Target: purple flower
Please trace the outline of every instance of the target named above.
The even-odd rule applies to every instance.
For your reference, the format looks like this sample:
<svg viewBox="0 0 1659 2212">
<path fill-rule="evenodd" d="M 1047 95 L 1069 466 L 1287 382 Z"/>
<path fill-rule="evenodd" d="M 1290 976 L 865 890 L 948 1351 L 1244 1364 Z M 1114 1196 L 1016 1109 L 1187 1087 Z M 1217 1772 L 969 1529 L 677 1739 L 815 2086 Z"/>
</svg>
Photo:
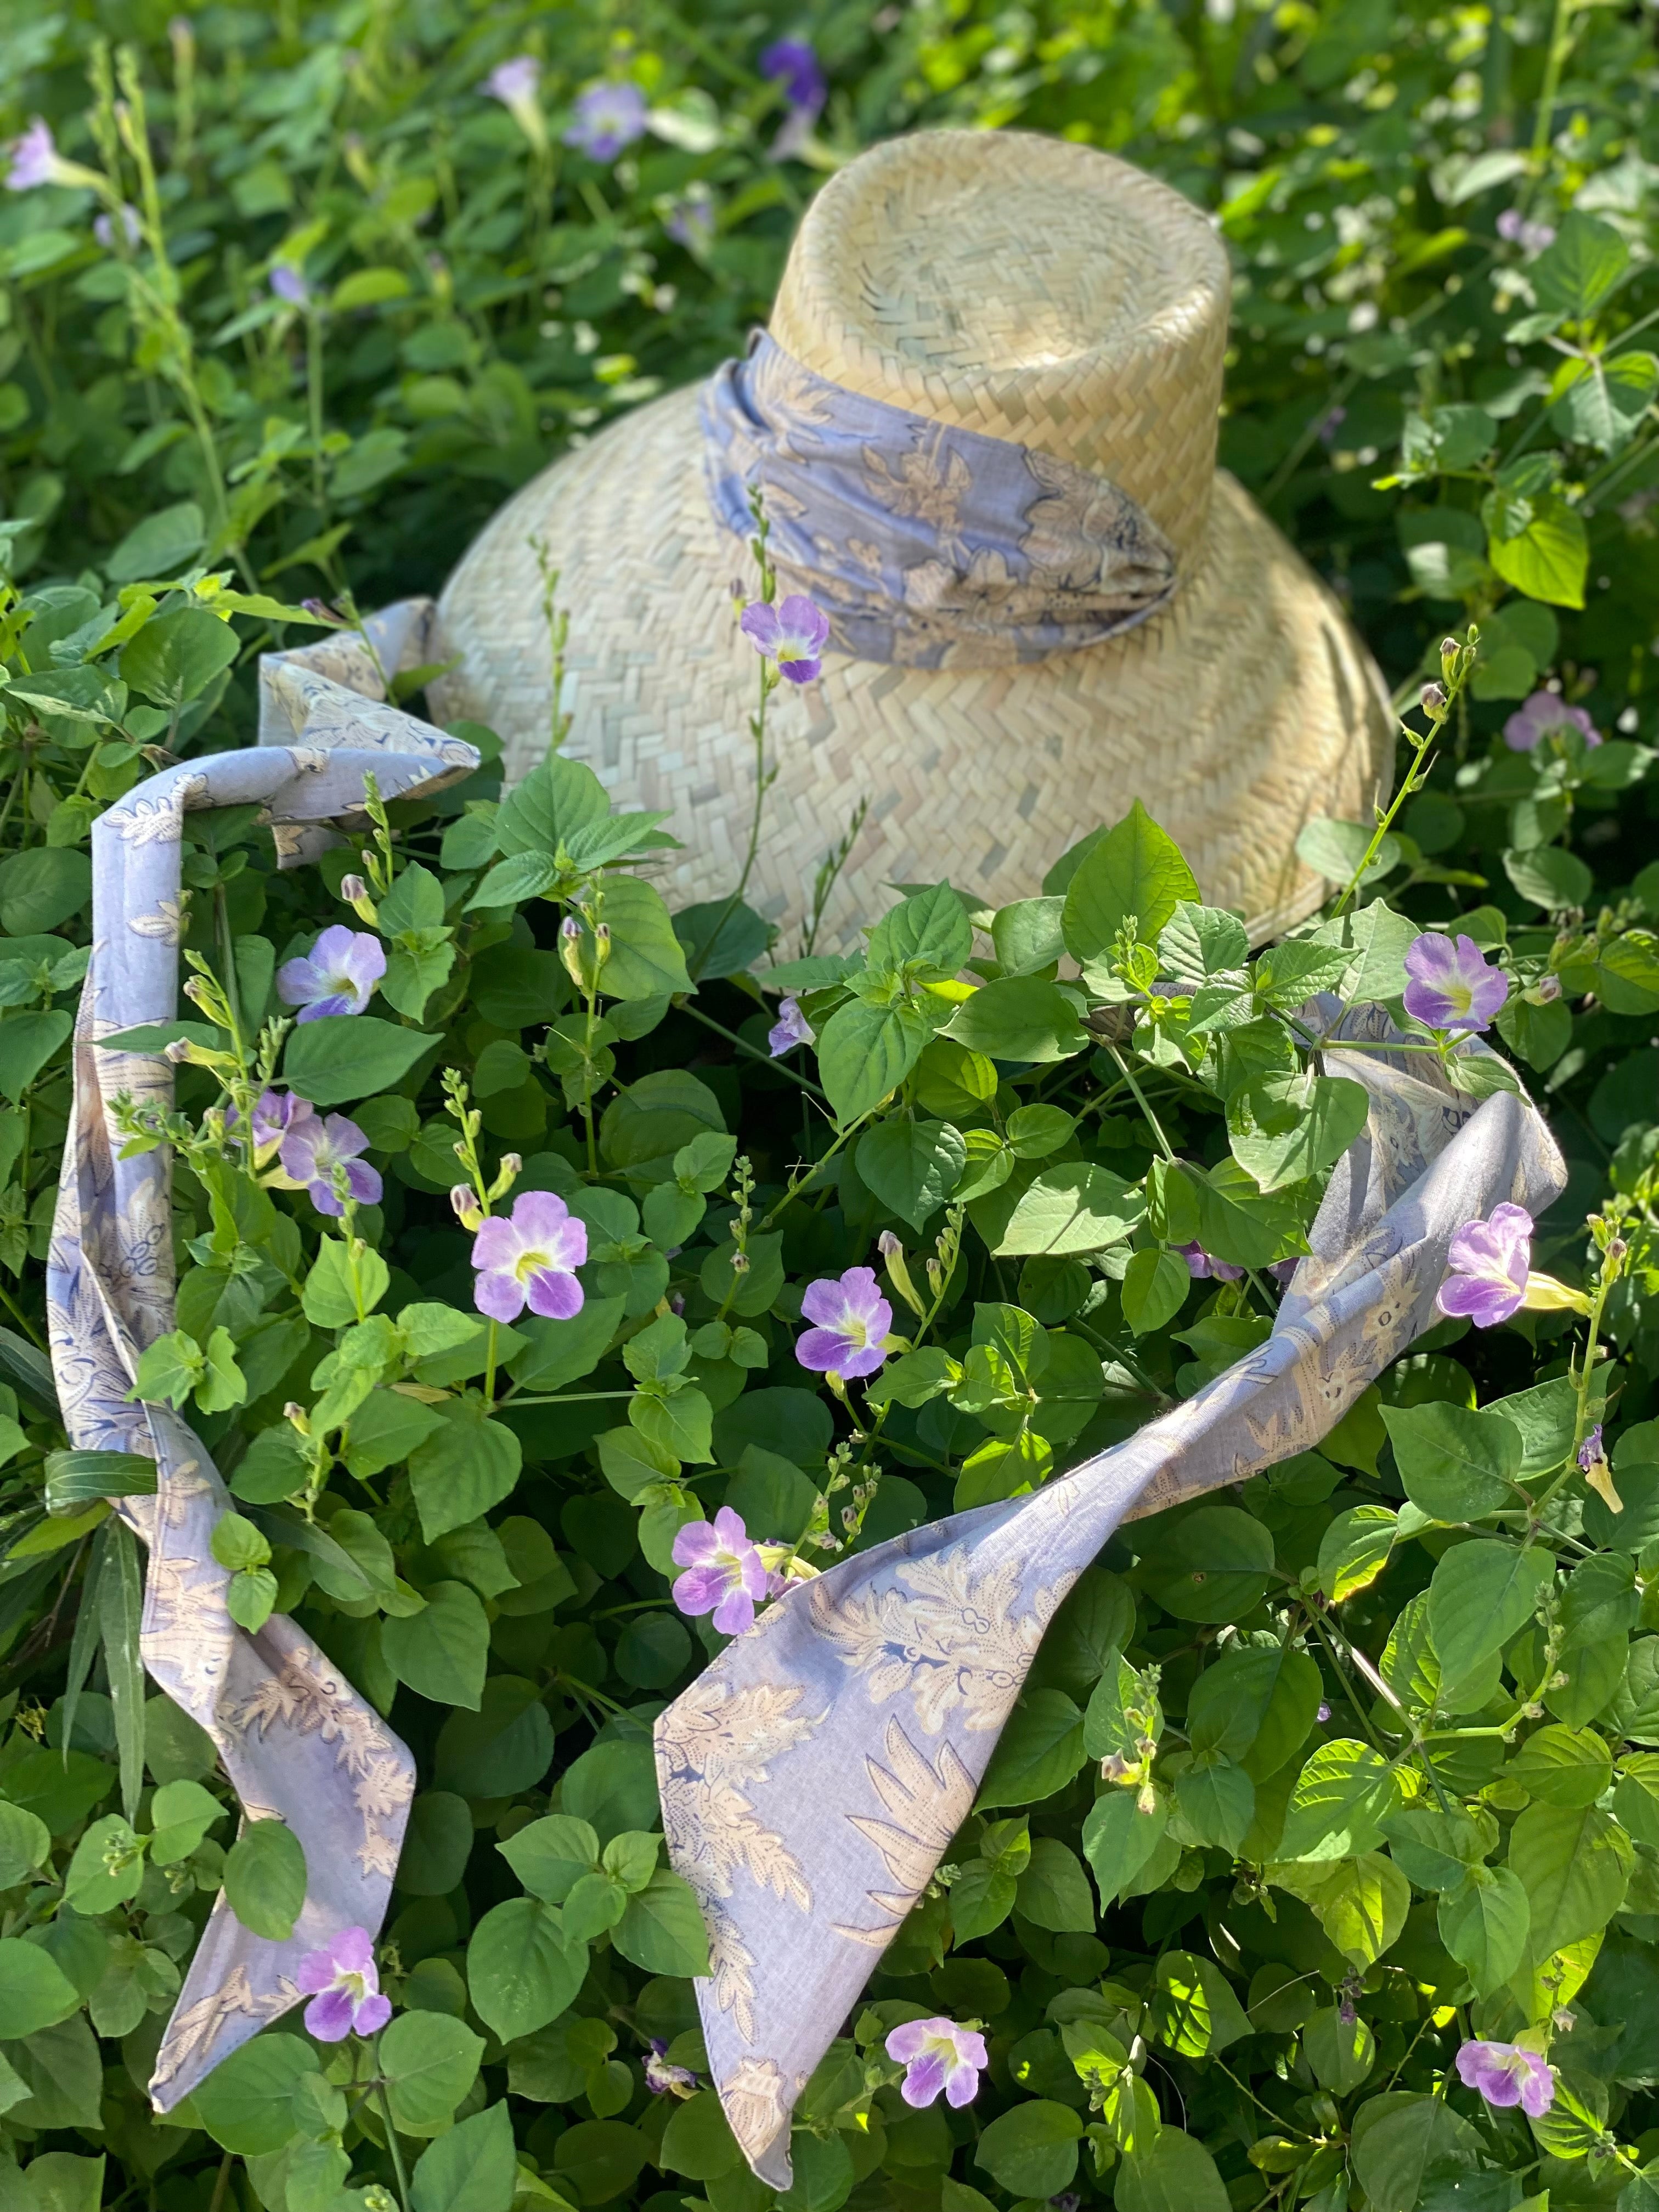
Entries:
<svg viewBox="0 0 1659 2212">
<path fill-rule="evenodd" d="M 854 1267 L 837 1279 L 820 1279 L 809 1285 L 802 1297 L 802 1314 L 813 1326 L 797 1341 L 796 1356 L 799 1364 L 816 1372 L 833 1372 L 849 1381 L 875 1373 L 885 1362 L 885 1343 L 892 1325 L 892 1306 L 882 1295 L 873 1270 L 866 1267 Z"/>
<path fill-rule="evenodd" d="M 817 1035 L 802 1013 L 797 998 L 787 994 L 780 1002 L 778 1020 L 768 1033 L 769 1051 L 773 1058 L 781 1057 L 797 1045 L 814 1043 Z"/>
<path fill-rule="evenodd" d="M 759 73 L 769 81 L 781 85 L 789 108 L 805 112 L 815 118 L 822 111 L 827 100 L 828 87 L 821 64 L 811 45 L 802 39 L 782 39 L 772 44 L 759 55 Z"/>
<path fill-rule="evenodd" d="M 264 1167 L 280 1147 L 289 1132 L 313 1117 L 315 1110 L 312 1102 L 293 1092 L 269 1088 L 263 1092 L 252 1109 L 252 1127 L 256 1166 Z M 239 1118 L 235 1107 L 228 1108 L 225 1117 L 227 1130 L 235 1127 Z"/>
<path fill-rule="evenodd" d="M 295 1976 L 300 1990 L 313 1998 L 303 2014 L 306 2031 L 318 2041 L 339 2042 L 349 2034 L 372 2035 L 383 2027 L 391 2016 L 392 2004 L 380 1991 L 371 1937 L 364 1928 L 352 1925 L 341 1932 L 328 1947 L 307 1954 L 300 1961 Z"/>
<path fill-rule="evenodd" d="M 761 600 L 750 605 L 740 617 L 739 627 L 758 652 L 776 663 L 781 674 L 793 683 L 803 684 L 814 680 L 820 674 L 821 655 L 830 634 L 829 618 L 804 594 L 790 594 L 777 607 Z"/>
<path fill-rule="evenodd" d="M 120 210 L 122 226 L 127 246 L 137 246 L 142 236 L 141 223 L 137 211 L 130 204 L 123 203 Z M 99 213 L 94 219 L 93 230 L 95 240 L 106 249 L 112 248 L 117 240 L 113 217 L 108 211 Z"/>
<path fill-rule="evenodd" d="M 44 120 L 37 116 L 21 135 L 10 142 L 6 149 L 10 161 L 4 182 L 9 190 L 20 191 L 64 180 L 64 171 L 72 168 L 57 152 L 52 131 Z"/>
<path fill-rule="evenodd" d="M 712 1522 L 690 1522 L 678 1532 L 671 1551 L 675 1562 L 687 1570 L 672 1584 L 672 1597 L 678 1608 L 688 1615 L 712 1614 L 714 1629 L 728 1636 L 744 1633 L 754 1626 L 755 1602 L 775 1593 L 783 1584 L 763 1565 L 758 1547 L 750 1540 L 743 1520 L 733 1510 L 722 1506 Z"/>
<path fill-rule="evenodd" d="M 1540 252 L 1554 241 L 1556 231 L 1550 224 L 1526 220 L 1520 210 L 1512 208 L 1503 211 L 1497 218 L 1496 228 L 1499 236 L 1507 242 L 1517 244 L 1528 253 Z"/>
<path fill-rule="evenodd" d="M 1448 937 L 1426 932 L 1414 939 L 1406 951 L 1404 963 L 1408 980 L 1403 1000 L 1407 1013 L 1426 1027 L 1443 1030 L 1474 1031 L 1486 1029 L 1510 994 L 1509 977 L 1500 969 L 1490 966 L 1480 946 L 1467 936 Z"/>
<path fill-rule="evenodd" d="M 1532 752 L 1546 738 L 1572 730 L 1579 732 L 1587 748 L 1598 747 L 1604 740 L 1584 709 L 1569 704 L 1557 694 L 1540 690 L 1529 696 L 1505 721 L 1504 733 L 1506 746 L 1517 752 Z"/>
<path fill-rule="evenodd" d="M 362 1013 L 386 969 L 386 954 L 379 937 L 365 933 L 354 933 L 343 925 L 333 925 L 319 934 L 309 955 L 289 961 L 277 971 L 276 988 L 283 1004 L 301 1007 L 298 1018 L 301 1023 L 327 1016 Z"/>
<path fill-rule="evenodd" d="M 932 2106 L 943 2088 L 948 2104 L 956 2108 L 969 2103 L 976 2093 L 979 2074 L 988 2063 L 983 2036 L 939 2015 L 902 2024 L 890 2033 L 884 2044 L 888 2057 L 907 2067 L 900 2094 L 913 2108 Z"/>
<path fill-rule="evenodd" d="M 486 1219 L 475 1235 L 471 1263 L 480 1272 L 474 1289 L 477 1310 L 495 1320 L 508 1323 L 518 1318 L 527 1304 L 532 1313 L 550 1319 L 570 1319 L 581 1310 L 585 1294 L 574 1272 L 587 1258 L 587 1231 L 584 1221 L 572 1216 L 563 1199 L 550 1192 L 530 1191 L 519 1195 L 508 1217 Z"/>
<path fill-rule="evenodd" d="M 563 136 L 563 143 L 600 162 L 610 162 L 645 133 L 647 109 L 646 100 L 639 88 L 629 82 L 605 81 L 588 87 L 578 98 L 572 123 Z"/>
<path fill-rule="evenodd" d="M 290 263 L 278 262 L 269 271 L 269 286 L 278 299 L 291 306 L 302 308 L 311 305 L 312 293 L 301 270 Z"/>
<path fill-rule="evenodd" d="M 694 182 L 668 209 L 665 217 L 665 228 L 670 238 L 697 255 L 707 252 L 716 234 L 714 199 L 707 184 Z"/>
<path fill-rule="evenodd" d="M 1556 2089 L 1552 2069 L 1540 2055 L 1512 2044 L 1473 2040 L 1460 2046 L 1455 2061 L 1463 2085 L 1477 2090 L 1491 2106 L 1507 2108 L 1519 2106 L 1529 2118 L 1539 2118 L 1551 2108 Z"/>
<path fill-rule="evenodd" d="M 1601 1423 L 1595 1423 L 1581 1443 L 1577 1454 L 1577 1464 L 1587 1475 L 1595 1468 L 1607 1464 L 1607 1456 L 1602 1440 L 1603 1431 Z"/>
<path fill-rule="evenodd" d="M 344 1205 L 334 1189 L 333 1169 L 343 1167 L 350 1197 L 359 1204 L 378 1204 L 382 1194 L 382 1178 L 377 1170 L 357 1157 L 369 1146 L 366 1134 L 346 1117 L 333 1114 L 320 1121 L 313 1114 L 304 1118 L 295 1116 L 281 1142 L 280 1157 L 283 1171 L 295 1185 L 307 1187 L 315 1209 L 326 1216 L 341 1218 Z"/>
<path fill-rule="evenodd" d="M 678 2098 L 690 2098 L 700 2086 L 698 2075 L 690 2069 L 668 2062 L 666 2055 L 669 2045 L 665 2040 L 653 2038 L 643 2062 L 643 2072 L 647 2088 L 657 2096 L 669 2092 Z"/>
<path fill-rule="evenodd" d="M 1437 1294 L 1436 1305 L 1443 1316 L 1470 1318 L 1478 1328 L 1491 1328 L 1510 1319 L 1525 1302 L 1530 1265 L 1530 1240 L 1534 1225 L 1531 1215 L 1521 1206 L 1505 1202 L 1496 1206 L 1488 1220 L 1466 1223 L 1451 1238 L 1448 1253 L 1448 1275 Z"/>
<path fill-rule="evenodd" d="M 542 64 L 536 57 L 526 54 L 516 56 L 497 64 L 483 83 L 481 92 L 511 109 L 536 97 L 542 73 Z"/>
<path fill-rule="evenodd" d="M 1185 1259 L 1193 1279 L 1215 1279 L 1224 1282 L 1242 1279 L 1247 1270 L 1218 1260 L 1206 1253 L 1197 1242 L 1175 1248 L 1178 1255 Z"/>
<path fill-rule="evenodd" d="M 1346 408 L 1338 405 L 1328 410 L 1320 423 L 1318 435 L 1322 443 L 1328 448 L 1334 445 L 1338 433 L 1347 415 Z"/>
<path fill-rule="evenodd" d="M 1328 1722 L 1331 1717 L 1332 1709 L 1328 1702 L 1322 1699 L 1316 1709 L 1316 1722 L 1322 1724 Z"/>
</svg>

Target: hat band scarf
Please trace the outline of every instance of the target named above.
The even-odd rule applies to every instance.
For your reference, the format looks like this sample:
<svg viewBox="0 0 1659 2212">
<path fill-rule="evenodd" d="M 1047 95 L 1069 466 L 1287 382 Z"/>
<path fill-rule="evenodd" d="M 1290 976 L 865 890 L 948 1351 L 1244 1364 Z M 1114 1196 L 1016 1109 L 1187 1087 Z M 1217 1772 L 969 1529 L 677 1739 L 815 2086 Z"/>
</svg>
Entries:
<svg viewBox="0 0 1659 2212">
<path fill-rule="evenodd" d="M 292 653 L 262 657 L 259 743 L 252 749 L 189 761 L 135 787 L 93 825 L 93 951 L 76 1022 L 71 1115 L 48 1259 L 47 1306 L 54 1378 L 70 1445 L 82 1450 L 138 1454 L 155 1461 L 155 1495 L 118 1498 L 114 1510 L 149 1549 L 139 1641 L 145 1668 L 167 1694 L 210 1735 L 247 1818 L 283 1820 L 303 1844 L 308 1873 L 307 1898 L 287 1941 L 258 1937 L 235 1919 L 222 1893 L 215 1903 L 160 2049 L 150 2087 L 155 2110 L 168 2111 L 230 2051 L 304 1996 L 294 1977 L 301 1958 L 354 1925 L 378 1931 L 390 1896 L 416 1778 L 409 1751 L 310 1638 L 280 1614 L 252 1637 L 234 1624 L 225 1602 L 229 1573 L 212 1558 L 210 1534 L 229 1500 L 208 1454 L 188 1425 L 164 1406 L 130 1399 L 140 1353 L 175 1326 L 169 1151 L 124 1158 L 110 1110 L 119 1095 L 170 1109 L 173 1067 L 160 1051 L 102 1050 L 98 1039 L 175 1018 L 179 951 L 188 923 L 180 893 L 185 812 L 258 804 L 275 831 L 281 866 L 292 866 L 337 841 L 326 825 L 360 814 L 368 772 L 386 799 L 441 787 L 477 767 L 476 749 L 385 703 L 380 671 L 427 660 L 431 602 L 404 602 L 366 625 L 374 649 L 344 632 Z"/>
<path fill-rule="evenodd" d="M 918 668 L 1016 665 L 1091 647 L 1143 622 L 1167 604 L 1176 585 L 1175 550 L 1149 515 L 1110 480 L 1039 450 L 942 422 L 854 392 L 817 375 L 761 331 L 745 358 L 726 362 L 704 388 L 702 402 L 707 483 L 716 520 L 740 538 L 753 533 L 750 489 L 759 488 L 770 527 L 769 554 L 790 588 L 809 593 L 830 617 L 833 647 L 858 659 Z"/>
<path fill-rule="evenodd" d="M 1305 1010 L 1328 1035 L 1325 1064 L 1370 1092 L 1368 1124 L 1334 1171 L 1302 1260 L 1267 1341 L 1177 1407 L 1036 1493 L 964 1510 L 845 1559 L 775 1602 L 656 1721 L 655 1747 L 669 1859 L 700 1897 L 709 1937 L 711 1974 L 696 1984 L 711 2073 L 737 2140 L 760 2179 L 788 2188 L 792 2110 L 976 1800 L 988 1765 L 1049 1624 L 1076 1581 L 1121 1522 L 1245 1479 L 1321 1442 L 1373 1379 L 1437 1319 L 1434 1304 L 1455 1231 L 1505 1200 L 1539 1212 L 1565 1187 L 1565 1169 L 1541 1117 L 1522 1097 L 1498 1091 L 1478 1106 L 1417 1071 L 1417 1056 L 1340 1049 L 1342 1038 L 1388 1043 L 1398 1037 L 1382 1009 L 1321 1000 Z M 1116 1794 L 1129 1797 L 1142 1777 L 1119 1777 Z"/>
</svg>

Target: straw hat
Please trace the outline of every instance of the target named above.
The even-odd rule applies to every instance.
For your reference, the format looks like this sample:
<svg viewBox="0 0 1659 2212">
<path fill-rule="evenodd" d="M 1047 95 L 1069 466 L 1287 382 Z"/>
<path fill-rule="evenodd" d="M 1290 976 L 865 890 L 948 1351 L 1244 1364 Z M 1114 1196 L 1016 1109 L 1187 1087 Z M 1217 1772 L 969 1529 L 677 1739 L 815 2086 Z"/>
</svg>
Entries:
<svg viewBox="0 0 1659 2212">
<path fill-rule="evenodd" d="M 1326 888 L 1294 856 L 1298 830 L 1316 815 L 1367 819 L 1392 763 L 1392 723 L 1380 675 L 1331 595 L 1214 458 L 1230 295 L 1226 256 L 1206 218 L 1172 190 L 1106 153 L 1029 134 L 939 131 L 878 144 L 824 185 L 794 240 L 769 328 L 784 354 L 844 390 L 1095 471 L 1136 502 L 1175 554 L 1175 589 L 1150 619 L 1087 647 L 1000 665 L 912 667 L 829 652 L 817 683 L 774 697 L 769 751 L 777 769 L 749 902 L 786 926 L 800 921 L 817 868 L 862 797 L 869 811 L 833 899 L 818 949 L 855 942 L 859 925 L 891 903 L 890 884 L 945 879 L 994 906 L 1030 895 L 1063 849 L 1139 798 L 1182 845 L 1208 901 L 1239 910 L 1259 942 L 1312 912 Z M 715 520 L 705 484 L 698 392 L 687 389 L 639 410 L 544 471 L 495 516 L 456 569 L 441 603 L 442 647 L 460 665 L 434 688 L 440 715 L 483 720 L 503 738 L 509 781 L 537 764 L 549 743 L 550 664 L 535 540 L 544 544 L 570 623 L 564 704 L 574 715 L 566 751 L 592 765 L 621 806 L 669 810 L 685 848 L 665 869 L 671 904 L 726 896 L 742 862 L 753 799 L 754 648 L 735 629 L 732 593 L 753 589 L 743 541 Z"/>
</svg>

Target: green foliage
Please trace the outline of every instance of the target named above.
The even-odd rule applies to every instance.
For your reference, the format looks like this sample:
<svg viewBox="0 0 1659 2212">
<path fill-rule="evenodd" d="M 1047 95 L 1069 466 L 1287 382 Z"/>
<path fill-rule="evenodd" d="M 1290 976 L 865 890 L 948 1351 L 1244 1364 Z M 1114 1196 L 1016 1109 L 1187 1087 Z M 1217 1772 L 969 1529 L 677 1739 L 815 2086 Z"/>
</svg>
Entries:
<svg viewBox="0 0 1659 2212">
<path fill-rule="evenodd" d="M 1188 1397 L 1261 1343 L 1322 1191 L 1364 1118 L 1297 1011 L 1312 994 L 1391 1004 L 1425 927 L 1472 935 L 1505 970 L 1507 1058 L 1453 1066 L 1542 1097 L 1572 1172 L 1533 1261 L 1595 1293 L 1604 1358 L 1583 1369 L 1581 1322 L 1528 1310 L 1507 1330 L 1437 1328 L 1313 1452 L 1209 1499 L 1125 1524 L 1052 1626 L 975 1804 L 806 2089 L 790 2212 L 1006 2212 L 1070 2191 L 1121 2212 L 1376 2212 L 1659 2203 L 1659 780 L 1652 776 L 1656 138 L 1647 26 L 1635 9 L 1342 5 L 434 14 L 212 11 L 115 27 L 83 5 L 6 21 L 7 135 L 39 113 L 66 155 L 108 173 L 6 194 L 0 211 L 0 2166 L 38 2212 L 89 2212 L 111 2179 L 164 2212 L 576 2212 L 705 2191 L 710 2212 L 767 2212 L 709 2087 L 690 1979 L 708 1971 L 707 1929 L 662 1848 L 649 1725 L 719 1637 L 671 1600 L 676 1532 L 725 1503 L 799 1577 L 952 1510 L 1035 1490 Z M 280 1609 L 396 1723 L 422 1765 L 380 1969 L 396 2010 L 377 2045 L 319 2045 L 296 2011 L 229 2058 L 158 2129 L 140 2086 L 215 1899 L 271 1941 L 297 1923 L 308 1869 L 283 1824 L 256 1818 L 238 1836 L 209 1738 L 147 1690 L 138 1648 L 143 1554 L 106 1497 L 143 1496 L 147 1462 L 66 1450 L 45 1364 L 40 1280 L 70 1101 L 69 1040 L 88 951 L 91 821 L 167 754 L 185 758 L 247 742 L 256 654 L 315 634 L 312 594 L 351 607 L 433 587 L 485 518 L 554 453 L 739 349 L 811 188 L 862 143 L 914 125 L 1020 125 L 1141 162 L 1213 216 L 1234 265 L 1235 339 L 1220 459 L 1340 591 L 1406 709 L 1425 679 L 1455 696 L 1388 821 L 1298 824 L 1297 848 L 1331 885 L 1326 915 L 1253 955 L 1240 917 L 1202 904 L 1148 795 L 988 915 L 970 886 L 908 885 L 854 951 L 781 942 L 741 900 L 673 914 L 647 867 L 668 836 L 704 833 L 613 808 L 592 770 L 556 752 L 504 799 L 488 732 L 486 766 L 374 823 L 372 921 L 335 896 L 349 856 L 279 874 L 251 809 L 185 821 L 184 953 L 244 1033 L 199 999 L 176 1036 L 204 1054 L 246 1055 L 271 1015 L 272 975 L 332 922 L 374 928 L 388 957 L 372 1011 L 267 1035 L 278 1082 L 357 1123 L 379 1203 L 326 1221 L 206 1123 L 216 1064 L 179 1070 L 178 1109 L 132 1142 L 171 1144 L 181 1297 L 137 1394 L 177 1407 L 227 1472 L 213 1552 L 246 1630 Z M 587 1228 L 574 1319 L 484 1326 L 447 1194 L 504 1212 L 526 1189 L 556 1190 Z M 842 1400 L 798 1363 L 800 1294 L 811 1281 L 875 1267 L 894 1315 L 888 1357 Z M 884 2035 L 919 2015 L 981 2021 L 992 2059 L 972 2108 L 915 2112 Z M 1452 2061 L 1466 2038 L 1531 2039 L 1555 2067 L 1555 2101 L 1536 2126 L 1484 2105 Z M 641 88 L 648 125 L 620 161 L 599 166 L 559 143 L 580 89 L 611 71 Z M 813 39 L 833 88 L 797 159 L 758 72 L 773 36 Z M 800 997 L 815 1051 L 769 1064 L 762 994 Z M 544 64 L 534 121 L 478 91 L 517 51 Z M 1505 743 L 1504 726 L 1549 686 L 1593 724 Z"/>
</svg>

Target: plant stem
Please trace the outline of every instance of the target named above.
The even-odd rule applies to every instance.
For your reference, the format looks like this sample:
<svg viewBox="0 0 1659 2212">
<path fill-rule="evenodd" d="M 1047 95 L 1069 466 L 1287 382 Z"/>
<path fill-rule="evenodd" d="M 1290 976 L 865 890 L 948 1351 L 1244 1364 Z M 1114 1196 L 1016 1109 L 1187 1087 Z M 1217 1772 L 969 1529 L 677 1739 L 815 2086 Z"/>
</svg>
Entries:
<svg viewBox="0 0 1659 2212">
<path fill-rule="evenodd" d="M 392 2118 L 386 2081 L 383 2077 L 377 2084 L 377 2096 L 385 2125 L 399 2202 L 404 2212 L 410 2212 L 409 2186 L 401 2148 Z M 380 2065 L 378 2035 L 375 2043 L 375 2062 L 378 2071 Z"/>
</svg>

